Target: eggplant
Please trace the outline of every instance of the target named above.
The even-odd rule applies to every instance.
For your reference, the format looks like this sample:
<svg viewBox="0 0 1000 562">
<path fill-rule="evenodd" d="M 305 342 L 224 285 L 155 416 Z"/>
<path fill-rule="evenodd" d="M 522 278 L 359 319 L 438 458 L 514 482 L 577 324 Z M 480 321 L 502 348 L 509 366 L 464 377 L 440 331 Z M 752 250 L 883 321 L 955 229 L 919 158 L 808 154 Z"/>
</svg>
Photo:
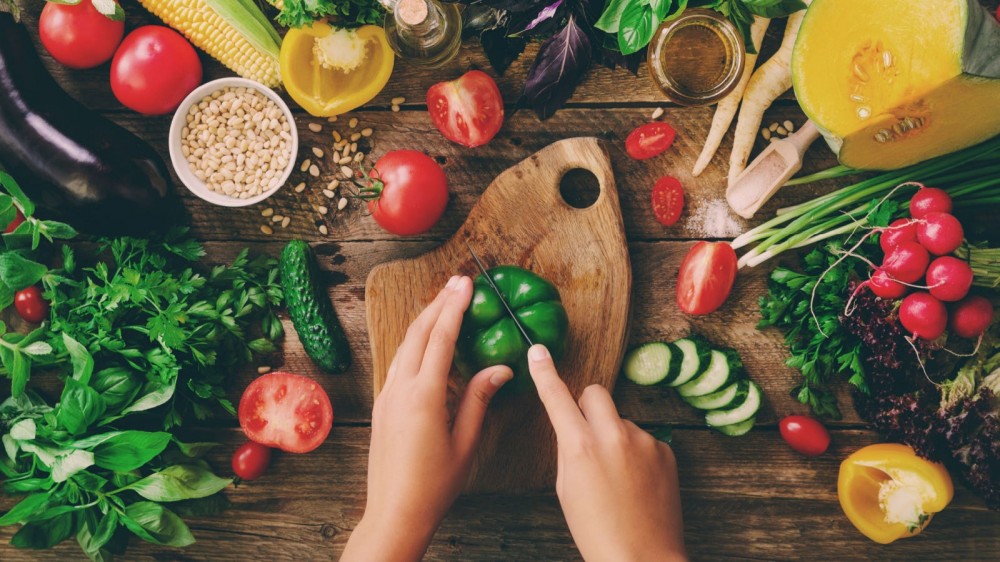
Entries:
<svg viewBox="0 0 1000 562">
<path fill-rule="evenodd" d="M 0 12 L 0 165 L 17 180 L 25 192 L 43 211 L 42 216 L 62 220 L 87 233 L 102 235 L 139 235 L 164 230 L 176 221 L 180 208 L 165 164 L 151 146 L 127 130 L 83 106 L 64 91 L 47 71 L 36 51 L 26 28 L 9 13 Z"/>
</svg>

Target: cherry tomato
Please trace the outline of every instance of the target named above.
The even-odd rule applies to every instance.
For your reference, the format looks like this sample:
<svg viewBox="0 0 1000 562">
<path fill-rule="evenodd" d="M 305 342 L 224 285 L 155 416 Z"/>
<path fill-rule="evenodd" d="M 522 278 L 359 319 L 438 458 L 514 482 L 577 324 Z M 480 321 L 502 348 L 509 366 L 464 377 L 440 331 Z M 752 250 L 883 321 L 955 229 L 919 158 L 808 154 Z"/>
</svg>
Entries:
<svg viewBox="0 0 1000 562">
<path fill-rule="evenodd" d="M 399 235 L 414 235 L 428 231 L 443 215 L 448 201 L 448 185 L 444 171 L 432 158 L 418 151 L 398 150 L 387 153 L 378 160 L 371 174 L 373 184 L 366 192 L 377 197 L 369 201 L 368 208 L 376 222 L 387 231 Z"/>
<path fill-rule="evenodd" d="M 632 131 L 626 139 L 625 144 L 627 153 L 634 159 L 640 160 L 652 158 L 666 151 L 673 144 L 676 134 L 675 130 L 670 125 L 660 122 L 652 122 L 641 126 Z"/>
<path fill-rule="evenodd" d="M 779 424 L 779 429 L 782 437 L 792 449 L 804 455 L 811 456 L 819 456 L 826 452 L 830 444 L 830 435 L 826 428 L 816 419 L 808 416 L 800 415 L 791 415 L 782 419 Z"/>
<path fill-rule="evenodd" d="M 67 67 L 81 69 L 95 67 L 111 59 L 124 34 L 124 21 L 114 21 L 97 11 L 91 0 L 82 0 L 77 4 L 63 4 L 52 2 L 46 2 L 39 19 L 39 34 L 42 44 L 55 60 Z"/>
<path fill-rule="evenodd" d="M 232 468 L 235 474 L 242 480 L 254 480 L 260 477 L 266 471 L 271 459 L 271 448 L 252 441 L 248 441 L 236 450 L 232 459 Z"/>
<path fill-rule="evenodd" d="M 701 315 L 711 313 L 720 307 L 728 297 L 735 281 L 737 270 L 737 257 L 731 245 L 725 242 L 708 242 L 702 241 L 696 243 L 690 250 L 681 264 L 677 285 L 677 303 L 682 311 L 689 314 Z"/>
<path fill-rule="evenodd" d="M 503 124 L 504 108 L 500 92 L 494 80 L 487 73 L 473 69 L 455 80 L 437 83 L 427 91 L 427 104 L 432 122 L 445 137 L 452 141 L 471 148 L 487 144 L 497 133 Z"/>
<path fill-rule="evenodd" d="M 182 35 L 167 27 L 150 25 L 137 28 L 127 36 L 114 56 L 111 67 L 111 87 L 116 98 L 125 106 L 140 113 L 152 115 L 165 114 L 174 111 L 185 97 L 202 81 L 202 65 L 194 48 Z"/>
<path fill-rule="evenodd" d="M 37 286 L 32 286 L 16 292 L 14 304 L 17 312 L 25 321 L 32 323 L 40 323 L 49 317 L 49 304 L 43 299 L 41 289 Z"/>
<path fill-rule="evenodd" d="M 664 226 L 672 226 L 679 220 L 684 204 L 684 193 L 683 188 L 679 180 L 673 177 L 667 176 L 659 179 L 654 186 L 652 193 L 652 203 L 655 219 Z"/>
<path fill-rule="evenodd" d="M 289 373 L 273 372 L 255 379 L 244 391 L 238 407 L 238 417 L 243 431 L 250 440 L 260 444 L 293 453 L 305 453 L 314 450 L 325 441 L 332 427 L 333 411 L 328 395 L 316 382 L 307 377 Z"/>
<path fill-rule="evenodd" d="M 8 234 L 13 232 L 26 220 L 24 216 L 19 209 L 16 209 L 16 213 L 15 217 L 12 222 L 7 225 L 3 232 L 4 234 Z"/>
</svg>

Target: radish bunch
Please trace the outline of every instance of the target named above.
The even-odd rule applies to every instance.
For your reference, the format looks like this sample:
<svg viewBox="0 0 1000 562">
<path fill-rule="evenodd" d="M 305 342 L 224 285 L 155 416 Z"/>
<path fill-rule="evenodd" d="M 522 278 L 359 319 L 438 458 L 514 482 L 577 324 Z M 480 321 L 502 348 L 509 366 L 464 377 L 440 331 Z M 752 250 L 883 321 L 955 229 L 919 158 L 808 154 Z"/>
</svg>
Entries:
<svg viewBox="0 0 1000 562">
<path fill-rule="evenodd" d="M 993 311 L 990 301 L 982 297 L 968 295 L 973 282 L 973 270 L 967 262 L 949 255 L 961 246 L 964 234 L 961 224 L 952 214 L 952 199 L 944 190 L 924 187 L 910 199 L 910 219 L 898 219 L 881 231 L 880 245 L 884 252 L 884 260 L 865 284 L 879 297 L 887 299 L 902 299 L 899 309 L 900 322 L 913 336 L 928 340 L 934 340 L 941 336 L 950 323 L 953 332 L 962 337 L 972 338 L 980 336 L 991 323 Z M 944 303 L 952 303 L 950 312 Z"/>
</svg>

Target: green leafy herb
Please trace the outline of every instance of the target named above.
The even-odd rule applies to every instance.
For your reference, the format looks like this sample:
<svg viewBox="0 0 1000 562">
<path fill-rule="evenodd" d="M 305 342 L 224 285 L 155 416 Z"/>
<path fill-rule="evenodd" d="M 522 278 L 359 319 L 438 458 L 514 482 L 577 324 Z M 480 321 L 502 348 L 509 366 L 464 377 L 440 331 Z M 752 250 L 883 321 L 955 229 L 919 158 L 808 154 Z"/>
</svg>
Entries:
<svg viewBox="0 0 1000 562">
<path fill-rule="evenodd" d="M 747 53 L 756 54 L 756 49 L 751 38 L 750 29 L 755 16 L 774 19 L 786 17 L 792 13 L 808 8 L 802 0 L 715 0 L 709 7 L 721 13 L 736 26 L 744 40 Z"/>
<path fill-rule="evenodd" d="M 689 0 L 609 0 L 603 13 L 593 27 L 617 36 L 618 47 L 623 55 L 629 55 L 638 52 L 647 46 L 662 21 L 674 19 L 682 14 Z"/>
<path fill-rule="evenodd" d="M 381 25 L 383 21 L 385 12 L 381 4 L 376 0 L 284 0 L 282 9 L 276 19 L 281 25 L 294 28 L 307 27 L 315 21 L 320 20 L 331 15 L 336 26 L 352 28 L 368 24 Z"/>
</svg>

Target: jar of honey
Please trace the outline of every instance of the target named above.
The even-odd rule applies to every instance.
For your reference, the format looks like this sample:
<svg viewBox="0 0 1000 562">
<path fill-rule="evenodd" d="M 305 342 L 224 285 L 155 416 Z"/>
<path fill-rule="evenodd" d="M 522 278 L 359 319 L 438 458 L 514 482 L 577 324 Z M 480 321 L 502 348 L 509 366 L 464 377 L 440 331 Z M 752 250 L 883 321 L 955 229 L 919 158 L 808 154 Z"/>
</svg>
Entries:
<svg viewBox="0 0 1000 562">
<path fill-rule="evenodd" d="M 671 101 L 686 106 L 714 104 L 734 90 L 743 73 L 746 53 L 742 38 L 736 27 L 727 19 L 715 11 L 706 9 L 690 9 L 684 11 L 678 18 L 663 22 L 654 35 L 648 47 L 648 66 L 650 74 L 656 84 Z"/>
</svg>

